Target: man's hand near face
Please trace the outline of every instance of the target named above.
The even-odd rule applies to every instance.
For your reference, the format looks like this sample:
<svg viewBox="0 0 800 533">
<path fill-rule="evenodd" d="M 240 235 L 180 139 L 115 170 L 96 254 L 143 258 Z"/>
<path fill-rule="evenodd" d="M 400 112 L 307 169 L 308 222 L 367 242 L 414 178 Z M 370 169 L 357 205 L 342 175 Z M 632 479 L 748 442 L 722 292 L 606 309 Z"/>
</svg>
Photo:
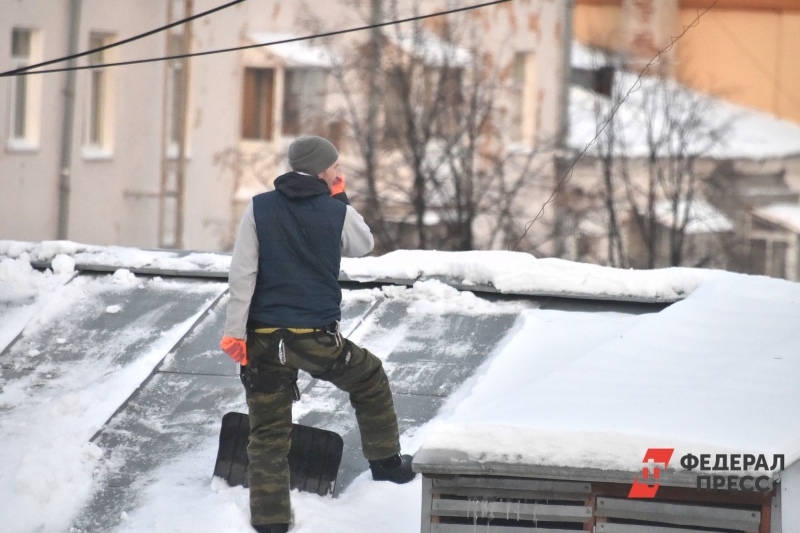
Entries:
<svg viewBox="0 0 800 533">
<path fill-rule="evenodd" d="M 331 196 L 336 196 L 337 194 L 344 193 L 346 184 L 345 176 L 341 173 L 334 181 L 331 187 Z"/>
</svg>

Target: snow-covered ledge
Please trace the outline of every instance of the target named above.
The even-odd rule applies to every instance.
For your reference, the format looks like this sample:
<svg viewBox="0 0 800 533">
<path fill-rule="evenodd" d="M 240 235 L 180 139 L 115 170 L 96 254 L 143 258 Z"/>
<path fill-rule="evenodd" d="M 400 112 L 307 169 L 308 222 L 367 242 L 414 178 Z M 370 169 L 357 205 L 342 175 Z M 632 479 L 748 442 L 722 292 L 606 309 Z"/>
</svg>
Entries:
<svg viewBox="0 0 800 533">
<path fill-rule="evenodd" d="M 608 476 L 641 470 L 641 460 L 647 448 L 673 448 L 675 452 L 664 482 L 685 485 L 687 474 L 678 461 L 685 454 L 783 454 L 787 467 L 800 459 L 800 420 L 790 409 L 800 401 L 800 383 L 796 378 L 800 365 L 800 331 L 796 326 L 800 308 L 800 283 L 743 274 L 719 273 L 687 298 L 658 313 L 635 316 L 534 310 L 523 312 L 517 329 L 464 387 L 452 395 L 438 419 L 427 428 L 414 464 L 418 471 L 447 474 L 459 469 L 471 474 L 515 471 L 552 475 L 551 469 L 566 468 L 606 471 Z M 763 471 L 777 478 L 779 470 Z"/>
<path fill-rule="evenodd" d="M 504 251 L 484 251 L 450 252 L 415 250 L 400 250 L 380 256 L 357 259 L 343 259 L 340 279 L 364 282 L 412 283 L 424 279 L 437 279 L 462 289 L 481 292 L 496 292 L 504 294 L 563 297 L 568 298 L 667 303 L 678 301 L 688 296 L 705 280 L 718 275 L 717 271 L 688 268 L 670 268 L 654 270 L 627 270 L 550 258 L 538 259 L 527 253 Z"/>
<path fill-rule="evenodd" d="M 656 313 L 636 314 L 532 309 L 522 310 L 516 327 L 471 378 L 449 397 L 434 420 L 418 431 L 413 469 L 422 474 L 422 533 L 439 532 L 439 519 L 461 520 L 458 531 L 470 531 L 476 520 L 505 519 L 516 511 L 517 520 L 535 520 L 536 512 L 548 512 L 547 506 L 496 504 L 497 499 L 534 499 L 525 492 L 558 493 L 545 499 L 569 501 L 557 510 L 592 531 L 598 517 L 645 519 L 654 525 L 715 526 L 736 523 L 739 531 L 771 531 L 768 527 L 783 524 L 783 531 L 797 531 L 800 490 L 797 475 L 800 462 L 800 420 L 793 412 L 800 399 L 800 330 L 796 326 L 800 310 L 800 284 L 783 280 L 721 272 L 703 282 L 690 296 Z M 669 464 L 659 470 L 660 500 L 630 500 L 628 492 L 643 471 L 643 460 L 653 448 L 670 450 Z M 764 476 L 768 490 L 697 490 L 712 476 L 752 480 Z M 732 458 L 749 455 L 768 461 L 763 465 L 735 466 Z M 701 470 L 687 461 L 694 456 L 713 460 Z M 629 531 L 597 527 L 597 531 Z M 467 495 L 469 502 L 453 498 Z M 673 531 L 656 526 L 653 531 Z"/>
<path fill-rule="evenodd" d="M 669 268 L 653 270 L 627 270 L 550 258 L 538 259 L 527 253 L 504 251 L 480 251 L 456 252 L 413 250 L 400 250 L 381 256 L 342 260 L 339 280 L 346 281 L 412 285 L 417 281 L 436 279 L 461 290 L 519 295 L 657 303 L 672 303 L 686 298 L 704 281 L 720 275 L 719 271 L 689 268 Z M 74 258 L 76 269 L 110 271 L 125 267 L 136 274 L 196 276 L 226 279 L 232 255 L 223 253 L 136 249 L 123 247 L 86 245 L 67 241 L 46 241 L 38 243 L 14 241 L 0 241 L 0 256 L 16 258 L 26 253 L 36 267 L 48 267 L 51 260 L 59 254 Z"/>
</svg>

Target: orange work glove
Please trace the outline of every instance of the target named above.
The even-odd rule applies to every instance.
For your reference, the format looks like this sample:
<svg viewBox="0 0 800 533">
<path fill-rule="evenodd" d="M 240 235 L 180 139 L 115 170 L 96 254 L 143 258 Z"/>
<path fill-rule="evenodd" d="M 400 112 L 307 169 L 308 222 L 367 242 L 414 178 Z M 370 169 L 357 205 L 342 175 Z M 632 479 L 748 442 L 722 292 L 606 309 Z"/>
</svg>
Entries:
<svg viewBox="0 0 800 533">
<path fill-rule="evenodd" d="M 246 344 L 245 340 L 235 338 L 228 336 L 224 336 L 221 341 L 220 344 L 221 349 L 227 354 L 236 362 L 246 366 L 247 364 Z"/>
<path fill-rule="evenodd" d="M 334 196 L 343 192 L 345 192 L 345 178 L 343 175 L 336 178 L 333 183 L 331 189 L 331 196 Z"/>
</svg>

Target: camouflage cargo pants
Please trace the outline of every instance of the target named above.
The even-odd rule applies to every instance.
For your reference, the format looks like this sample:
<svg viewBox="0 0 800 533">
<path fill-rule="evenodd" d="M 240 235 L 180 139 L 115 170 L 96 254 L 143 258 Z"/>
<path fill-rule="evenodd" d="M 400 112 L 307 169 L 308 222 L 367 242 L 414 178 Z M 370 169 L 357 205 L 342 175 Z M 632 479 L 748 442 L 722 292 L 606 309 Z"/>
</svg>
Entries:
<svg viewBox="0 0 800 533">
<path fill-rule="evenodd" d="M 287 456 L 289 451 L 292 420 L 293 383 L 298 369 L 306 371 L 314 377 L 327 381 L 349 394 L 359 427 L 363 453 L 368 460 L 382 459 L 400 452 L 398 424 L 388 380 L 380 360 L 368 351 L 337 335 L 321 332 L 306 334 L 293 334 L 287 330 L 279 330 L 273 334 L 249 334 L 247 339 L 248 363 L 244 378 L 251 430 L 248 448 L 250 467 L 250 492 L 251 524 L 258 525 L 291 522 L 290 491 L 290 478 Z M 262 386 L 253 385 L 246 378 L 260 375 Z M 279 347 L 283 337 L 283 350 Z"/>
</svg>

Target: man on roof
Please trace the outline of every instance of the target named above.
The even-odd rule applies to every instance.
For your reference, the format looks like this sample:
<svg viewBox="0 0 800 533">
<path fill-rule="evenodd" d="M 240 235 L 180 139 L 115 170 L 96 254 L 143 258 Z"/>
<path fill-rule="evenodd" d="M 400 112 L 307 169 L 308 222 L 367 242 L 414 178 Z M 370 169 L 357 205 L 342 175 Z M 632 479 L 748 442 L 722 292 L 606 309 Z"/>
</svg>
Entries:
<svg viewBox="0 0 800 533">
<path fill-rule="evenodd" d="M 388 380 L 379 358 L 340 335 L 339 330 L 341 291 L 338 281 L 341 257 L 360 257 L 372 251 L 374 244 L 368 225 L 349 203 L 345 190 L 345 179 L 339 169 L 337 149 L 322 137 L 304 136 L 292 142 L 288 154 L 292 171 L 275 179 L 275 190 L 255 196 L 245 211 L 237 233 L 229 275 L 230 294 L 222 349 L 241 366 L 251 427 L 248 446 L 251 523 L 258 533 L 283 533 L 291 522 L 289 467 L 287 457 L 290 446 L 292 400 L 298 397 L 296 384 L 298 368 L 349 393 L 360 431 L 363 453 L 369 462 L 373 479 L 404 483 L 413 480 L 410 455 L 400 455 L 399 430 Z"/>
</svg>

